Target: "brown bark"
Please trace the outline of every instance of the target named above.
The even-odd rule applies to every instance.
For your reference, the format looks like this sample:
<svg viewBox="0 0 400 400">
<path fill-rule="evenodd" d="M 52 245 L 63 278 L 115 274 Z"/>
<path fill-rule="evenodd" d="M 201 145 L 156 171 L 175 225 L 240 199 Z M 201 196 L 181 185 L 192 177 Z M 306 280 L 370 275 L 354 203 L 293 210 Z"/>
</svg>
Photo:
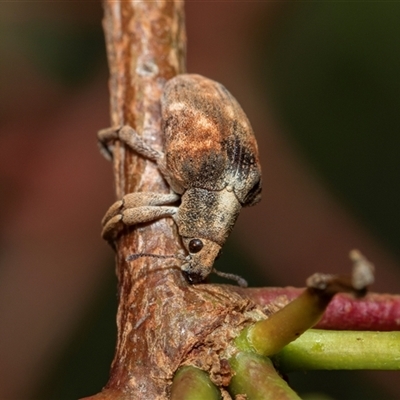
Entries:
<svg viewBox="0 0 400 400">
<path fill-rule="evenodd" d="M 109 381 L 103 391 L 89 399 L 121 399 L 130 398 L 166 399 L 173 374 L 182 363 L 196 365 L 209 372 L 215 383 L 225 385 L 229 382 L 230 371 L 225 360 L 228 356 L 227 347 L 229 343 L 247 323 L 264 315 L 255 309 L 253 303 L 225 287 L 214 285 L 189 285 L 182 275 L 177 261 L 173 259 L 167 261 L 150 257 L 143 257 L 127 263 L 126 258 L 134 253 L 176 254 L 181 247 L 179 236 L 172 220 L 164 219 L 151 224 L 144 224 L 135 229 L 127 228 L 116 244 L 116 270 L 119 281 L 119 305 L 117 317 L 118 334 L 116 350 Z M 146 2 L 105 0 L 104 5 L 105 11 L 104 24 L 110 73 L 111 121 L 112 126 L 131 125 L 156 149 L 162 149 L 163 140 L 160 125 L 160 110 L 159 99 L 166 81 L 185 69 L 185 39 L 183 2 L 164 0 L 156 2 Z M 168 192 L 168 187 L 154 164 L 138 156 L 117 142 L 114 149 L 114 169 L 117 198 L 134 191 Z"/>
</svg>

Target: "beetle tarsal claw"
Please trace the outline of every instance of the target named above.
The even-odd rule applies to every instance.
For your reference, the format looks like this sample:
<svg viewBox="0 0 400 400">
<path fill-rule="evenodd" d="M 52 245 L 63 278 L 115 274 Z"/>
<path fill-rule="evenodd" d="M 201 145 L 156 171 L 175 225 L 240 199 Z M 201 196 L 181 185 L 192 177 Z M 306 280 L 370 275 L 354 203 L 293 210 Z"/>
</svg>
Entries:
<svg viewBox="0 0 400 400">
<path fill-rule="evenodd" d="M 98 137 L 98 143 L 101 153 L 106 159 L 111 160 L 113 159 L 113 142 L 118 138 L 119 134 L 120 126 L 116 127 L 111 127 L 100 130 L 97 135 Z"/>
</svg>

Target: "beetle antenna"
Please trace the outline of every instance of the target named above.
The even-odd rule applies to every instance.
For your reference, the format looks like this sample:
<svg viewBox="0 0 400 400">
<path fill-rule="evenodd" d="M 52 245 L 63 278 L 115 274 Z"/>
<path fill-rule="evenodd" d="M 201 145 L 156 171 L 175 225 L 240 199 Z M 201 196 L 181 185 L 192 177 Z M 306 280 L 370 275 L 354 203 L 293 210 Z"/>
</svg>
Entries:
<svg viewBox="0 0 400 400">
<path fill-rule="evenodd" d="M 167 258 L 175 258 L 175 256 L 171 255 L 163 255 L 144 253 L 136 253 L 138 254 L 133 254 L 128 256 L 126 259 L 126 261 L 134 261 L 142 257 L 149 257 L 166 259 Z"/>
<path fill-rule="evenodd" d="M 134 261 L 142 257 L 149 257 L 165 259 L 170 258 L 180 259 L 181 260 L 186 258 L 182 255 L 178 254 L 179 255 L 163 255 L 148 253 L 137 253 L 135 254 L 129 255 L 126 259 L 126 261 Z M 239 286 L 242 287 L 247 287 L 248 285 L 247 281 L 243 278 L 235 274 L 228 273 L 220 271 L 213 269 L 212 272 L 221 277 L 231 280 L 236 281 Z"/>
<path fill-rule="evenodd" d="M 142 257 L 149 257 L 165 259 L 169 258 L 173 258 L 180 259 L 184 258 L 183 256 L 179 255 L 163 255 L 147 253 L 138 253 L 130 255 L 126 258 L 126 261 L 134 261 Z"/>
<path fill-rule="evenodd" d="M 213 269 L 212 272 L 221 277 L 231 280 L 236 281 L 239 286 L 242 287 L 247 287 L 248 285 L 247 281 L 243 278 L 235 274 L 222 272 L 215 269 Z"/>
</svg>

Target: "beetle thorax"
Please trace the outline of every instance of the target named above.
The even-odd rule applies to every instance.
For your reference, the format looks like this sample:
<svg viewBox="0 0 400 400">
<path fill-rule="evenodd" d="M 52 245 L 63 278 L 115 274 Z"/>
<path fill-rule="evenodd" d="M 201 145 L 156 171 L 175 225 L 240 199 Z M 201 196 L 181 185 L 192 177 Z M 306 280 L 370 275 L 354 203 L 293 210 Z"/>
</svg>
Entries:
<svg viewBox="0 0 400 400">
<path fill-rule="evenodd" d="M 205 238 L 213 241 L 222 246 L 226 240 L 234 225 L 241 209 L 241 206 L 233 191 L 225 189 L 218 191 L 211 191 L 203 189 L 191 188 L 184 193 L 181 198 L 181 204 L 175 219 L 177 223 L 180 235 L 185 238 Z"/>
</svg>

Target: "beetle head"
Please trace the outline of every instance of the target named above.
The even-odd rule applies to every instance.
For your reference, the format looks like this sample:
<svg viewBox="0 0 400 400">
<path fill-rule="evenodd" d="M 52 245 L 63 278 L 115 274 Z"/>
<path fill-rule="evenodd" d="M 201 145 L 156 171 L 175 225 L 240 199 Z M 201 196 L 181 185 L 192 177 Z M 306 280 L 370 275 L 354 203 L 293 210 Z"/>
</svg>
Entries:
<svg viewBox="0 0 400 400">
<path fill-rule="evenodd" d="M 183 243 L 189 254 L 185 259 L 181 267 L 181 269 L 185 274 L 188 280 L 192 283 L 199 283 L 205 280 L 208 275 L 213 271 L 213 265 L 221 250 L 221 246 L 215 242 L 208 239 L 200 238 L 183 238 Z"/>
</svg>

